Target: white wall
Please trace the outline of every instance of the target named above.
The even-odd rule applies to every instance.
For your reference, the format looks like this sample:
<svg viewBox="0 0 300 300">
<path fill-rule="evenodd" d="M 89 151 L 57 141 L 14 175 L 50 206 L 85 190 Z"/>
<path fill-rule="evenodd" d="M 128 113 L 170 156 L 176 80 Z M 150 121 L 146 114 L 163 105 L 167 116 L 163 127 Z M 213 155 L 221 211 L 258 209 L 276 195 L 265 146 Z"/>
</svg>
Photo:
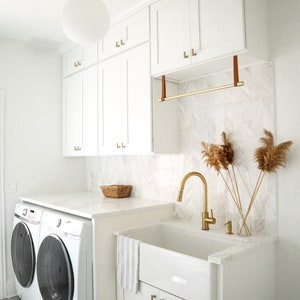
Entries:
<svg viewBox="0 0 300 300">
<path fill-rule="evenodd" d="M 87 158 L 87 174 L 88 190 L 99 190 L 99 186 L 105 184 L 133 184 L 132 196 L 164 200 L 166 199 L 176 201 L 178 194 L 181 180 L 185 174 L 191 171 L 198 171 L 204 174 L 208 183 L 209 208 L 213 208 L 217 221 L 217 226 L 225 230 L 224 225 L 228 219 L 233 221 L 234 233 L 240 217 L 221 179 L 214 170 L 209 170 L 202 159 L 201 146 L 202 141 L 221 144 L 221 132 L 226 130 L 235 150 L 236 164 L 239 171 L 238 175 L 241 198 L 245 209 L 250 201 L 250 194 L 253 190 L 259 172 L 256 165 L 253 161 L 253 155 L 256 148 L 260 146 L 259 139 L 263 134 L 263 128 L 274 131 L 275 127 L 274 114 L 273 81 L 273 72 L 272 65 L 265 63 L 240 70 L 240 79 L 246 82 L 243 88 L 230 89 L 213 93 L 185 98 L 178 101 L 180 124 L 179 128 L 180 154 L 175 155 L 115 156 L 92 158 Z M 267 176 L 259 192 L 251 214 L 252 222 L 252 232 L 264 231 L 276 235 L 276 176 Z M 177 211 L 180 216 L 200 223 L 203 197 L 202 183 L 197 178 L 193 178 L 187 183 L 182 203 Z M 189 92 L 203 88 L 217 86 L 232 82 L 232 70 L 185 83 L 180 86 L 181 92 Z M 175 101 L 169 105 L 177 105 Z"/>
<path fill-rule="evenodd" d="M 8 40 L 0 40 L 0 86 L 4 91 L 5 111 L 4 158 L 5 170 L 5 195 L 6 233 L 6 248 L 8 256 L 8 293 L 13 292 L 13 278 L 10 260 L 10 240 L 14 206 L 21 194 L 56 191 L 57 190 L 82 190 L 85 182 L 83 171 L 84 165 L 84 159 L 62 158 L 61 88 L 62 84 L 61 75 L 61 57 L 57 53 L 25 44 Z M 9 190 L 15 183 L 17 191 Z"/>
<path fill-rule="evenodd" d="M 300 197 L 299 189 L 300 175 L 300 86 L 300 39 L 299 35 L 300 29 L 300 0 L 294 0 L 284 1 L 280 0 L 269 0 L 271 42 L 272 56 L 274 64 L 275 95 L 276 103 L 276 115 L 277 135 L 278 139 L 283 139 L 288 138 L 294 141 L 287 170 L 278 174 L 278 235 L 279 239 L 277 251 L 277 300 L 298 300 L 300 296 Z"/>
</svg>

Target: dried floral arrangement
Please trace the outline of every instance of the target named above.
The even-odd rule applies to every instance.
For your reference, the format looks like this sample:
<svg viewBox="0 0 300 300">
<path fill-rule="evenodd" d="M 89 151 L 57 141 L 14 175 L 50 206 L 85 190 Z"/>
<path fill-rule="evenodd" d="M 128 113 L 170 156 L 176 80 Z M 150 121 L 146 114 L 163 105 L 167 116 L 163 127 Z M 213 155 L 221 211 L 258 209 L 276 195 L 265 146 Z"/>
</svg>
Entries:
<svg viewBox="0 0 300 300">
<path fill-rule="evenodd" d="M 276 172 L 279 167 L 285 167 L 287 159 L 286 158 L 286 152 L 289 151 L 293 141 L 288 141 L 275 145 L 273 135 L 270 131 L 264 130 L 265 137 L 260 138 L 260 142 L 263 144 L 261 147 L 257 148 L 254 154 L 254 159 L 257 164 L 257 166 L 260 171 L 247 208 L 245 212 L 244 211 L 242 205 L 236 174 L 234 162 L 234 151 L 232 145 L 228 139 L 226 133 L 222 131 L 222 136 L 223 144 L 219 145 L 202 142 L 202 154 L 207 166 L 216 170 L 217 174 L 221 176 L 231 197 L 235 204 L 242 219 L 242 225 L 237 234 L 242 234 L 244 229 L 245 236 L 250 236 L 251 234 L 246 222 L 264 178 L 265 174 Z M 225 178 L 225 174 L 227 174 L 228 179 Z"/>
</svg>

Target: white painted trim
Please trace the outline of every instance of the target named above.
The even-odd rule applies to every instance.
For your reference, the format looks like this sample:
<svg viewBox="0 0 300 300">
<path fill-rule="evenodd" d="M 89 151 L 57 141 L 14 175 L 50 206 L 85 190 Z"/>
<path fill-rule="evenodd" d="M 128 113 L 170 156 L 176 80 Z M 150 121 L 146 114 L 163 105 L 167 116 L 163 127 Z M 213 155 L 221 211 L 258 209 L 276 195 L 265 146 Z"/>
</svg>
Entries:
<svg viewBox="0 0 300 300">
<path fill-rule="evenodd" d="M 6 278 L 6 265 L 5 252 L 6 254 L 5 239 L 6 234 L 5 227 L 5 212 L 4 189 L 4 93 L 2 89 L 0 89 L 0 217 L 1 221 L 0 226 L 0 299 L 5 298 L 7 293 Z"/>
</svg>

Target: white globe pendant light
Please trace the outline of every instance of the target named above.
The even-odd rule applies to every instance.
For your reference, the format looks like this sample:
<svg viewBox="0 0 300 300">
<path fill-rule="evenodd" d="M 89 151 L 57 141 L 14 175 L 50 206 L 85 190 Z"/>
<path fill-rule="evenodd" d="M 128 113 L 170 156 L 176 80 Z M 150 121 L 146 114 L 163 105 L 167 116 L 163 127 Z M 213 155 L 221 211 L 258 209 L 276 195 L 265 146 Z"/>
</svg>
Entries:
<svg viewBox="0 0 300 300">
<path fill-rule="evenodd" d="M 64 7 L 62 15 L 62 25 L 64 32 L 70 40 L 82 45 L 88 45 L 97 42 L 103 38 L 107 31 L 109 27 L 110 21 L 110 16 L 108 8 L 102 0 L 68 0 Z"/>
</svg>

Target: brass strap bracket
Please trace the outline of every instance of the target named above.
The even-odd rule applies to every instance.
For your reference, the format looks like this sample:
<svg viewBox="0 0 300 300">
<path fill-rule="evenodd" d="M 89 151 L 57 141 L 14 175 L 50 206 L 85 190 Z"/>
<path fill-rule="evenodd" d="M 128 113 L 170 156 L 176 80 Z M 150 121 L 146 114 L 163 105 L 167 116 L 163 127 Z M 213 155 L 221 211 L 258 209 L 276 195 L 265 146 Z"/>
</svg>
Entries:
<svg viewBox="0 0 300 300">
<path fill-rule="evenodd" d="M 200 94 L 202 94 L 219 90 L 221 90 L 236 87 L 240 87 L 244 85 L 244 81 L 239 81 L 238 58 L 237 55 L 236 55 L 234 56 L 233 57 L 233 83 L 220 86 L 216 87 L 209 88 L 193 92 L 191 92 L 174 96 L 167 97 L 166 94 L 166 82 L 165 75 L 162 75 L 162 95 L 160 99 L 158 101 L 163 102 L 167 100 L 171 100 L 189 96 Z"/>
</svg>

